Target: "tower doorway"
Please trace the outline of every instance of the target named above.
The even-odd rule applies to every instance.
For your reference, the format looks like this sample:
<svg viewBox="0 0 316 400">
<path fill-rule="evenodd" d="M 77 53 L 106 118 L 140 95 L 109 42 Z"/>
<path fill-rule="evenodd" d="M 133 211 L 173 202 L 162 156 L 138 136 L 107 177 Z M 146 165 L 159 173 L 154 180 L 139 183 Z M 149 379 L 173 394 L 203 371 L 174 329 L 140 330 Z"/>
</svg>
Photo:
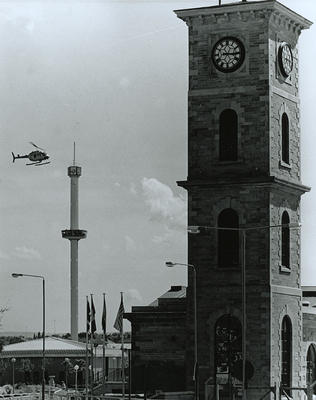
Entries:
<svg viewBox="0 0 316 400">
<path fill-rule="evenodd" d="M 242 325 L 238 318 L 228 314 L 225 314 L 216 321 L 215 328 L 215 380 L 218 393 L 218 397 L 220 400 L 236 398 L 238 391 L 241 387 L 242 383 L 236 376 L 236 363 L 242 359 Z"/>
</svg>

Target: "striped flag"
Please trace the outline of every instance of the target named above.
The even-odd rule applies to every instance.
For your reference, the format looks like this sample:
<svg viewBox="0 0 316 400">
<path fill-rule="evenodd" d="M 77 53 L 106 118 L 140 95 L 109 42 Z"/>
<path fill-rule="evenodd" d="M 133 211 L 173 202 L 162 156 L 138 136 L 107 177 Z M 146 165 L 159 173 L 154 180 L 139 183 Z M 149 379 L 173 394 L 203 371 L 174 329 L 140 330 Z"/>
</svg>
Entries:
<svg viewBox="0 0 316 400">
<path fill-rule="evenodd" d="M 95 309 L 92 294 L 91 297 L 91 333 L 94 337 L 94 333 L 96 332 L 96 326 L 95 313 Z"/>
<path fill-rule="evenodd" d="M 123 315 L 125 311 L 124 310 L 123 297 L 123 293 L 121 293 L 121 300 L 117 315 L 115 320 L 114 327 L 116 329 L 122 333 L 123 331 Z"/>
<path fill-rule="evenodd" d="M 88 298 L 87 296 L 87 300 L 86 317 L 86 332 L 89 333 L 90 329 L 90 307 Z"/>
<path fill-rule="evenodd" d="M 105 335 L 106 333 L 106 309 L 105 294 L 103 297 L 103 304 L 102 321 L 102 329 Z"/>
</svg>

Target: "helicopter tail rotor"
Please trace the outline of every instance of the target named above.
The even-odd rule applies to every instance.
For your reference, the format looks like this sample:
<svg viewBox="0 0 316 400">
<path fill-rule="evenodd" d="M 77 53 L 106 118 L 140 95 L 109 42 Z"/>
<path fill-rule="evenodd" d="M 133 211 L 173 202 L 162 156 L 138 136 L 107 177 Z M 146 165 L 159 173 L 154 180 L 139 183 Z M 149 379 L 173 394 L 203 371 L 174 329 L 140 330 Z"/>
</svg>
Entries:
<svg viewBox="0 0 316 400">
<path fill-rule="evenodd" d="M 15 161 L 16 157 L 13 152 L 11 152 L 13 157 L 13 164 Z"/>
</svg>

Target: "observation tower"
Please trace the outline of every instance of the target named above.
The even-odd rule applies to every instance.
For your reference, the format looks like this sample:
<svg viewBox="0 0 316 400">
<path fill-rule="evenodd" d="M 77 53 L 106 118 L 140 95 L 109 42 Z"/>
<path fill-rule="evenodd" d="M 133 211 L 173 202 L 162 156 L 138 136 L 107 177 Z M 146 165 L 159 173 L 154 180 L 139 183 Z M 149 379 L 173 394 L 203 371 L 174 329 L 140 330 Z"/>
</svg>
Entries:
<svg viewBox="0 0 316 400">
<path fill-rule="evenodd" d="M 81 175 L 81 167 L 76 165 L 75 156 L 75 142 L 74 144 L 74 154 L 73 165 L 68 167 L 68 175 L 71 181 L 70 188 L 70 229 L 64 230 L 62 232 L 62 237 L 70 241 L 70 278 L 71 300 L 71 339 L 78 341 L 78 243 L 80 239 L 85 239 L 88 231 L 79 229 L 79 219 L 78 206 L 79 178 Z"/>
</svg>

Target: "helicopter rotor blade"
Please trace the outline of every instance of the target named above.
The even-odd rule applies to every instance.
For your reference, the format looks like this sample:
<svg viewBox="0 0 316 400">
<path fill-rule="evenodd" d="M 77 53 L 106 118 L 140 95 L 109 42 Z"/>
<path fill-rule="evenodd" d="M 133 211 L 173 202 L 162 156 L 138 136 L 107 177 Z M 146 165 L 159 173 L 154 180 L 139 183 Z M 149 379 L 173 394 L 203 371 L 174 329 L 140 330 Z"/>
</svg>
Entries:
<svg viewBox="0 0 316 400">
<path fill-rule="evenodd" d="M 32 142 L 28 142 L 31 144 L 36 148 L 37 148 L 45 152 L 46 151 L 42 148 L 38 146 L 34 143 Z"/>
</svg>

